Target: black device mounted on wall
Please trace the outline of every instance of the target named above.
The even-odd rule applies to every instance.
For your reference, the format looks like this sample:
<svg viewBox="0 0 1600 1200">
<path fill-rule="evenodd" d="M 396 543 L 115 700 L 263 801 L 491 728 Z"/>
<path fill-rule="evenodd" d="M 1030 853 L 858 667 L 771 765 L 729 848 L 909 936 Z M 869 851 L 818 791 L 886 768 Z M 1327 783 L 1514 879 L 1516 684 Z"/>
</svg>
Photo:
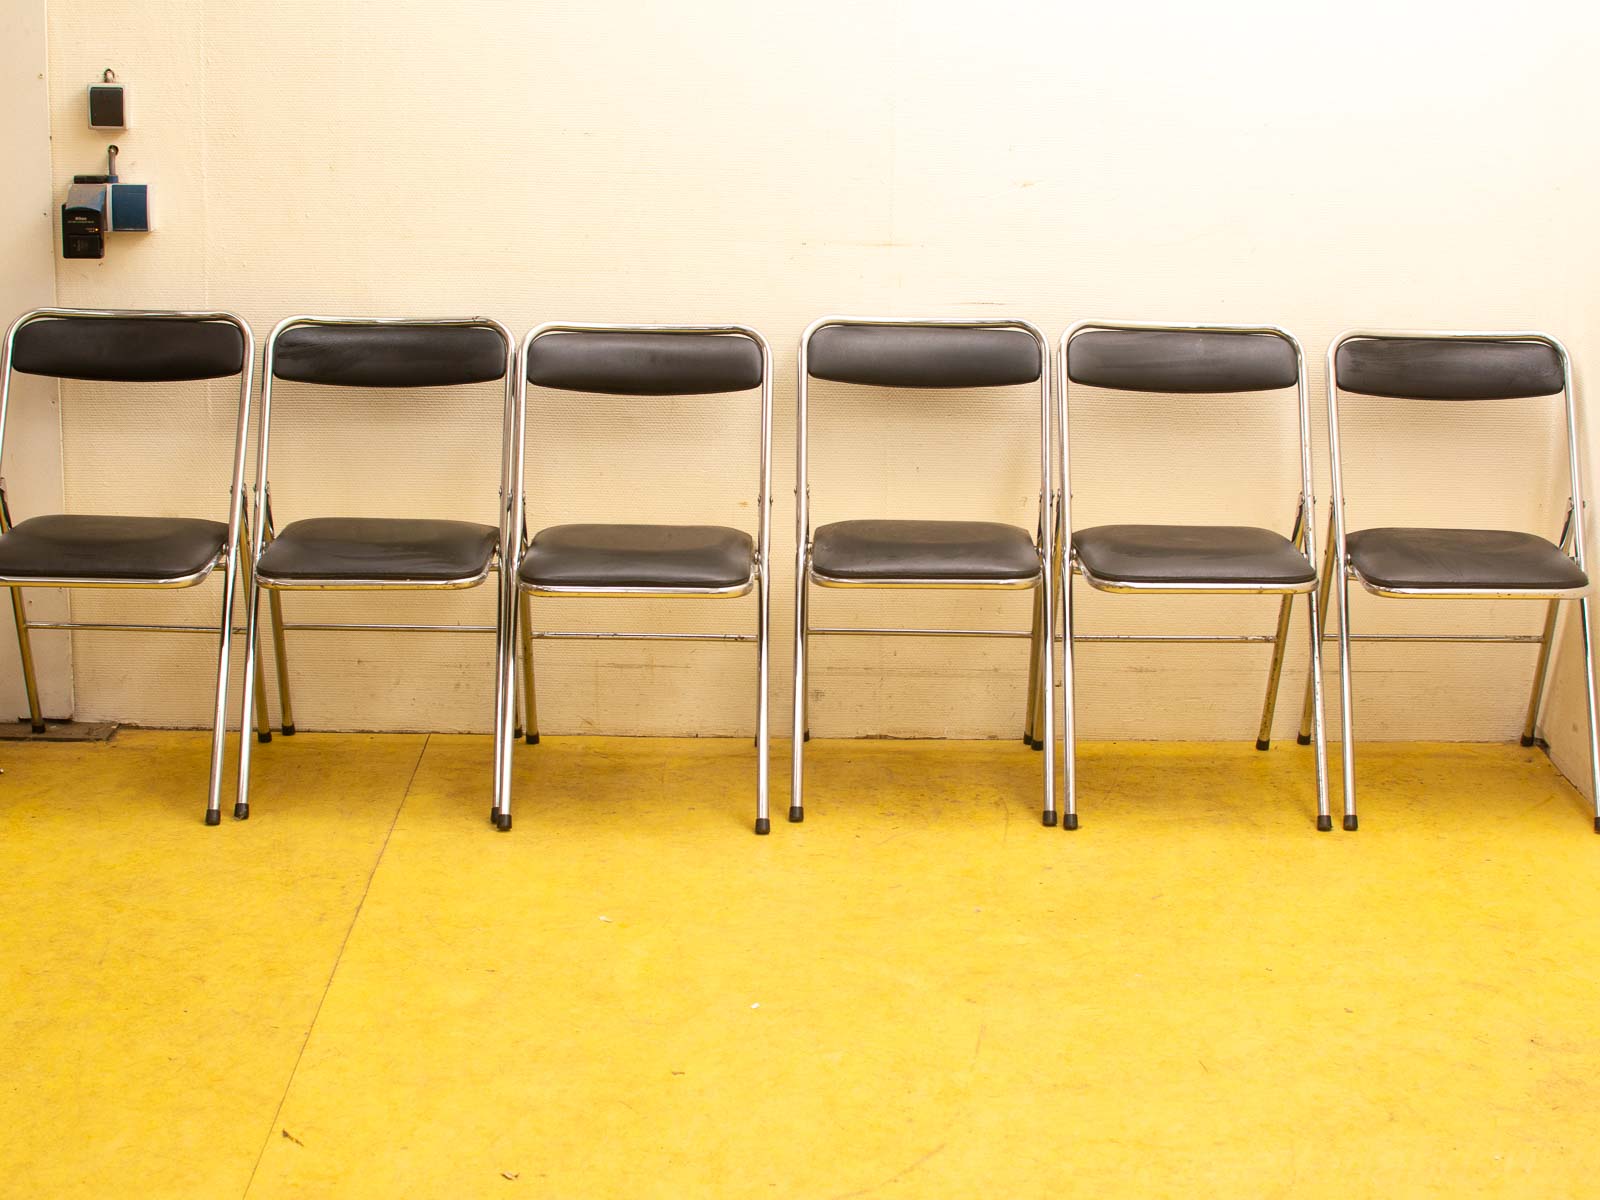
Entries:
<svg viewBox="0 0 1600 1200">
<path fill-rule="evenodd" d="M 99 130 L 122 130 L 128 128 L 127 99 L 124 85 L 116 81 L 115 72 L 110 68 L 105 68 L 100 83 L 90 85 L 88 90 L 89 128 Z"/>
<path fill-rule="evenodd" d="M 62 230 L 62 254 L 65 259 L 99 259 L 105 256 L 105 235 L 107 228 L 108 181 L 94 177 L 76 177 L 61 208 Z"/>
</svg>

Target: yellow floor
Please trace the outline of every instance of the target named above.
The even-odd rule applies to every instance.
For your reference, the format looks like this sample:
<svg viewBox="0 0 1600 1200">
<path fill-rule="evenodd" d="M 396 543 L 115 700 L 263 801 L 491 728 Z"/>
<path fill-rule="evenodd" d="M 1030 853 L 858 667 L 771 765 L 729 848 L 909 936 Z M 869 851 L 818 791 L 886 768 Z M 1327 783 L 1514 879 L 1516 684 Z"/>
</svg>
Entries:
<svg viewBox="0 0 1600 1200">
<path fill-rule="evenodd" d="M 1538 752 L 1510 746 L 1362 746 L 1362 832 L 1313 831 L 1308 750 L 1225 745 L 1087 745 L 1081 753 L 1081 831 L 1039 826 L 1037 756 L 1016 743 L 812 742 L 807 823 L 789 826 L 781 755 L 772 837 L 751 834 L 753 766 L 748 742 L 553 738 L 517 751 L 516 830 L 503 836 L 487 826 L 485 737 L 301 735 L 260 748 L 252 820 L 200 825 L 205 735 L 123 731 L 109 746 L 0 744 L 0 1196 L 473 1197 L 1585 1196 L 1600 1176 L 1600 848 L 1583 801 Z"/>
</svg>

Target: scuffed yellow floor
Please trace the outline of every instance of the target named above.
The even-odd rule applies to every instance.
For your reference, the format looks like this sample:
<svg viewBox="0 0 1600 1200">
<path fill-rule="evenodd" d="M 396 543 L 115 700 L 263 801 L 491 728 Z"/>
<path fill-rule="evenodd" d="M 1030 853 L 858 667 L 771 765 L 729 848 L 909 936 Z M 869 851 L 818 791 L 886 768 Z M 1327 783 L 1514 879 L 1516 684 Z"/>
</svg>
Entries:
<svg viewBox="0 0 1600 1200">
<path fill-rule="evenodd" d="M 1583 801 L 1538 752 L 1510 746 L 1362 746 L 1362 832 L 1313 831 L 1308 750 L 1291 745 L 1090 745 L 1081 752 L 1081 831 L 1038 825 L 1038 757 L 1016 743 L 812 742 L 806 824 L 785 823 L 787 760 L 776 757 L 773 835 L 751 835 L 753 764 L 747 741 L 562 739 L 516 749 L 516 830 L 502 836 L 487 825 L 487 738 L 301 735 L 259 748 L 252 820 L 200 825 L 206 736 L 124 731 L 108 746 L 0 745 L 0 1196 L 498 1197 L 1579 1196 L 1600 1176 L 1600 848 Z"/>
</svg>

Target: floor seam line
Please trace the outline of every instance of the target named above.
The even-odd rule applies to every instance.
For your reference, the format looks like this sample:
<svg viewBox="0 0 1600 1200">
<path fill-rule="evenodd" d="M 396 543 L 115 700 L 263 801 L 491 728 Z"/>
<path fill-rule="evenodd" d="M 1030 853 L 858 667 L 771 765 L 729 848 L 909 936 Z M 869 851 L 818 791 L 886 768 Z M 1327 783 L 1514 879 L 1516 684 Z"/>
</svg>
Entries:
<svg viewBox="0 0 1600 1200">
<path fill-rule="evenodd" d="M 315 1028 L 350 939 L 357 924 L 377 872 L 386 854 L 388 845 L 420 769 L 431 735 L 427 733 L 420 748 L 416 762 L 403 790 L 393 818 L 385 835 L 330 970 L 327 980 L 292 1067 L 242 1196 L 248 1198 L 266 1150 L 271 1143 L 274 1129 L 278 1128 L 282 1112 L 312 1034 Z"/>
</svg>

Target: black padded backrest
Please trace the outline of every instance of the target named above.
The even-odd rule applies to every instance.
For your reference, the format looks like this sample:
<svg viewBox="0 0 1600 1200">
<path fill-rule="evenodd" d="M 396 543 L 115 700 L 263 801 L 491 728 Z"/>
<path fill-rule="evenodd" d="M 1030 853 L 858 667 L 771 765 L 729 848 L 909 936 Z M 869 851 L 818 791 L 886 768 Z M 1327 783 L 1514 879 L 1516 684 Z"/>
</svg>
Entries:
<svg viewBox="0 0 1600 1200">
<path fill-rule="evenodd" d="M 1297 357 L 1292 344 L 1275 335 L 1226 331 L 1088 330 L 1072 338 L 1068 345 L 1067 375 L 1072 382 L 1111 389 L 1179 394 L 1210 394 L 1273 390 L 1294 386 L 1298 379 Z"/>
<path fill-rule="evenodd" d="M 482 383 L 502 379 L 506 373 L 508 347 L 499 332 L 486 327 L 458 325 L 296 325 L 280 333 L 273 346 L 273 377 L 288 381 L 350 387 L 403 388 Z"/>
<path fill-rule="evenodd" d="M 244 338 L 237 327 L 228 322 L 127 317 L 43 318 L 24 325 L 16 334 L 10 366 L 18 372 L 69 379 L 122 382 L 170 382 L 211 379 L 239 375 L 244 364 Z"/>
<path fill-rule="evenodd" d="M 1547 343 L 1435 338 L 1355 339 L 1340 344 L 1335 356 L 1336 385 L 1343 391 L 1382 397 L 1439 400 L 1515 399 L 1547 396 L 1564 390 L 1564 374 L 1560 355 Z"/>
<path fill-rule="evenodd" d="M 874 386 L 916 388 L 962 388 L 1015 385 L 1039 381 L 1041 370 L 1040 347 L 1030 334 L 1021 330 L 914 325 L 903 326 L 827 325 L 814 332 L 808 345 L 807 370 L 812 377 L 837 382 Z"/>
<path fill-rule="evenodd" d="M 746 335 L 649 331 L 587 330 L 583 331 L 555 331 L 538 336 L 527 346 L 525 368 L 528 381 L 538 386 L 569 391 L 638 396 L 699 395 L 744 391 L 760 386 L 762 379 L 762 349 Z"/>
</svg>

